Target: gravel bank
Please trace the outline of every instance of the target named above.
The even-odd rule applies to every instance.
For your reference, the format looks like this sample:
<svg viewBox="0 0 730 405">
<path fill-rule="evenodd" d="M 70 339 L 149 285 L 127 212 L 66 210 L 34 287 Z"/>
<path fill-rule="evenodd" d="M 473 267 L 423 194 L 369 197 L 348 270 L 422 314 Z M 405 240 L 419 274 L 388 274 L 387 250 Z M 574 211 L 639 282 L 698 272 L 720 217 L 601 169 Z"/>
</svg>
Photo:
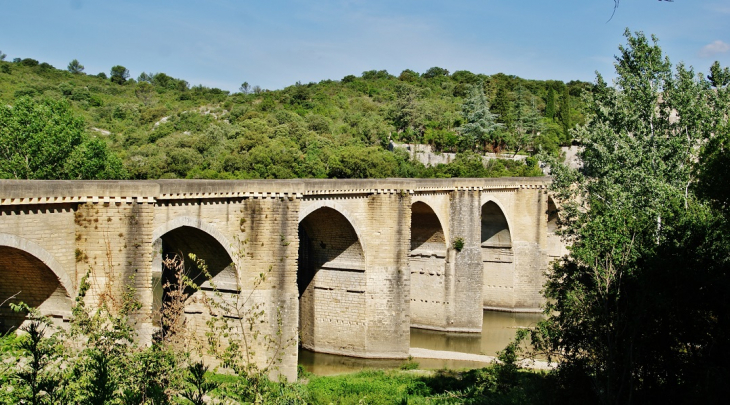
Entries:
<svg viewBox="0 0 730 405">
<path fill-rule="evenodd" d="M 490 363 L 496 360 L 496 357 L 492 356 L 482 355 L 467 353 L 448 351 L 441 351 L 419 348 L 410 348 L 410 355 L 415 358 L 439 359 L 452 360 L 475 361 L 477 362 Z M 549 370 L 555 367 L 555 364 L 550 364 L 545 361 L 535 360 L 536 361 L 524 360 L 519 363 L 521 367 L 540 370 Z"/>
</svg>

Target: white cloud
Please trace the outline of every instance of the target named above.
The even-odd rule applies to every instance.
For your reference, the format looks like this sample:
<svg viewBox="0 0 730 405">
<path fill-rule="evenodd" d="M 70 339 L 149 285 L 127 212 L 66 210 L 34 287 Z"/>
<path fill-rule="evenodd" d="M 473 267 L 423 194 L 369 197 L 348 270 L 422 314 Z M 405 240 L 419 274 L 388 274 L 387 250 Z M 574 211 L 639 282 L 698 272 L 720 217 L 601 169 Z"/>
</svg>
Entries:
<svg viewBox="0 0 730 405">
<path fill-rule="evenodd" d="M 730 6 L 729 6 L 725 4 L 710 4 L 706 6 L 705 7 L 705 8 L 716 13 L 723 14 L 730 14 Z"/>
<path fill-rule="evenodd" d="M 720 40 L 717 40 L 705 46 L 698 52 L 699 57 L 709 58 L 721 53 L 725 53 L 730 51 L 730 44 L 724 42 Z"/>
</svg>

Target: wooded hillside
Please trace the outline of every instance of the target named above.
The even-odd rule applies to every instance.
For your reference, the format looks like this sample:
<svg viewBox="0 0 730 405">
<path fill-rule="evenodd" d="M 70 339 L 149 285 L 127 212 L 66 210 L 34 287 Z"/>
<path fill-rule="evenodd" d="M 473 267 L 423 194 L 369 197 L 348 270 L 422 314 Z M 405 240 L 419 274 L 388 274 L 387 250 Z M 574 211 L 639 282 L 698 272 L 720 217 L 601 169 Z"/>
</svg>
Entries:
<svg viewBox="0 0 730 405">
<path fill-rule="evenodd" d="M 581 93 L 591 86 L 584 82 L 537 81 L 499 74 L 490 76 L 463 71 L 451 73 L 437 66 L 422 74 L 407 69 L 396 77 L 383 70 L 307 84 L 298 83 L 281 90 L 270 91 L 244 83 L 237 93 L 191 84 L 163 73 L 142 73 L 134 80 L 123 66 L 114 66 L 109 74 L 84 75 L 82 65 L 74 60 L 64 70 L 29 58 L 0 62 L 0 102 L 11 107 L 21 100 L 32 105 L 60 101 L 57 107 L 82 120 L 87 139 L 104 139 L 108 149 L 121 160 L 124 170 L 106 170 L 107 176 L 137 179 L 174 178 L 269 178 L 462 177 L 532 176 L 542 174 L 533 158 L 520 163 L 506 160 L 492 161 L 484 168 L 479 152 L 530 153 L 543 149 L 557 154 L 560 145 L 571 144 L 568 128 L 585 121 Z M 428 143 L 438 152 L 459 152 L 455 162 L 430 169 L 410 160 L 404 151 L 387 151 L 388 142 Z M 88 178 L 82 172 L 69 169 L 61 178 Z M 16 170 L 4 170 L 2 177 L 29 178 L 12 174 Z M 8 125 L 1 124 L 0 136 L 8 137 Z M 8 160 L 18 151 L 5 151 Z"/>
</svg>

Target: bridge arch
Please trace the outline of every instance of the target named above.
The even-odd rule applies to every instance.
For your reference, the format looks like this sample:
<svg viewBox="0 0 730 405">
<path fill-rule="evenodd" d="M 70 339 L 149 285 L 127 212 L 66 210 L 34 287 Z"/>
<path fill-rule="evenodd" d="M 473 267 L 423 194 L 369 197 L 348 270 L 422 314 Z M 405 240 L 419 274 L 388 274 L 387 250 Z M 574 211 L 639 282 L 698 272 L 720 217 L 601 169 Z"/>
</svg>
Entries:
<svg viewBox="0 0 730 405">
<path fill-rule="evenodd" d="M 356 216 L 351 213 L 347 208 L 335 201 L 323 200 L 318 200 L 317 202 L 307 206 L 299 212 L 299 223 L 301 224 L 305 218 L 314 212 L 322 208 L 329 208 L 336 211 L 346 219 L 355 232 L 361 244 L 364 239 L 361 231 L 362 227 Z"/>
<path fill-rule="evenodd" d="M 299 320 L 300 340 L 301 346 L 312 351 L 350 355 L 362 355 L 366 350 L 366 305 L 365 294 L 367 289 L 365 252 L 363 248 L 362 240 L 349 219 L 342 212 L 327 206 L 319 206 L 318 208 L 307 210 L 307 214 L 302 216 L 299 225 L 299 247 L 297 277 L 297 284 L 299 292 Z"/>
<path fill-rule="evenodd" d="M 76 292 L 73 283 L 61 264 L 47 251 L 39 245 L 29 240 L 10 234 L 0 233 L 0 247 L 5 247 L 14 248 L 29 253 L 38 259 L 50 269 L 59 280 L 60 283 L 71 296 L 75 296 Z"/>
<path fill-rule="evenodd" d="M 446 257 L 448 246 L 443 223 L 430 205 L 422 201 L 414 201 L 411 206 L 411 238 L 409 258 L 411 308 L 411 326 L 430 329 L 443 327 L 445 318 L 446 286 Z"/>
<path fill-rule="evenodd" d="M 72 298 L 76 293 L 70 278 L 58 261 L 46 250 L 32 241 L 9 234 L 0 233 L 0 277 L 4 280 L 0 287 L 0 302 L 17 294 L 14 298 L 0 308 L 0 333 L 19 327 L 25 318 L 12 312 L 9 307 L 9 302 L 23 302 L 40 310 L 42 314 L 55 318 L 68 319 L 72 308 Z"/>
<path fill-rule="evenodd" d="M 568 251 L 564 242 L 561 238 L 561 236 L 556 233 L 559 229 L 558 220 L 559 208 L 551 196 L 548 196 L 548 201 L 546 214 L 547 220 L 547 249 L 548 257 L 551 261 L 568 254 Z"/>
<path fill-rule="evenodd" d="M 153 233 L 152 309 L 153 321 L 157 324 L 163 303 L 170 297 L 164 287 L 169 283 L 174 286 L 176 282 L 176 275 L 174 269 L 165 268 L 164 261 L 178 255 L 183 261 L 186 275 L 199 285 L 201 290 L 216 290 L 224 295 L 229 294 L 237 294 L 240 285 L 234 250 L 228 238 L 212 225 L 195 218 L 182 216 L 175 218 L 156 228 Z M 207 319 L 202 303 L 196 303 L 195 296 L 201 293 L 191 288 L 185 288 L 185 293 L 189 295 L 183 311 L 188 323 L 188 328 L 195 334 L 202 334 L 206 329 L 205 323 Z M 198 268 L 194 260 L 188 256 L 192 253 L 204 262 L 211 277 L 210 281 Z"/>
<path fill-rule="evenodd" d="M 450 240 L 449 233 L 449 216 L 448 195 L 438 196 L 418 194 L 413 194 L 411 201 L 412 206 L 417 202 L 421 202 L 426 204 L 433 210 L 439 221 L 445 234 L 446 240 Z M 444 204 L 444 200 L 440 200 L 438 198 L 445 199 L 446 204 Z"/>
<path fill-rule="evenodd" d="M 481 242 L 484 247 L 485 244 L 497 246 L 498 244 L 512 246 L 512 224 L 503 206 L 498 200 L 490 198 L 482 202 L 481 209 Z"/>
<path fill-rule="evenodd" d="M 229 256 L 233 258 L 236 257 L 232 250 L 233 246 L 230 241 L 225 235 L 212 225 L 202 221 L 198 218 L 183 216 L 173 219 L 158 227 L 153 231 L 152 240 L 156 241 L 169 232 L 182 227 L 189 227 L 198 229 L 214 238 L 226 251 Z"/>
<path fill-rule="evenodd" d="M 481 253 L 483 276 L 483 284 L 482 295 L 484 307 L 492 309 L 508 309 L 514 307 L 516 282 L 514 252 L 514 243 L 511 223 L 499 201 L 492 199 L 486 199 L 481 206 Z"/>
<path fill-rule="evenodd" d="M 421 201 L 417 201 L 411 204 L 411 251 L 414 251 L 425 246 L 431 251 L 437 250 L 445 256 L 446 243 L 445 230 L 443 226 L 443 222 L 429 204 Z"/>
</svg>

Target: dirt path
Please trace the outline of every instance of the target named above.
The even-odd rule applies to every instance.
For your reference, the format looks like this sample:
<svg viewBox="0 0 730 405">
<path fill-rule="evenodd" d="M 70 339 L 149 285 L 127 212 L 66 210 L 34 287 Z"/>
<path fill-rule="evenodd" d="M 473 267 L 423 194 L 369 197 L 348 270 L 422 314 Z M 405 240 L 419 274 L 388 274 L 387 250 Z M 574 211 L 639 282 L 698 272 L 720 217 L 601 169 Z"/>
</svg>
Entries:
<svg viewBox="0 0 730 405">
<path fill-rule="evenodd" d="M 415 358 L 441 359 L 448 360 L 454 360 L 473 361 L 486 363 L 490 363 L 496 360 L 496 357 L 492 356 L 482 355 L 467 353 L 448 351 L 441 351 L 419 348 L 410 348 L 410 355 Z M 545 361 L 535 360 L 536 361 L 523 360 L 519 363 L 521 367 L 540 370 L 549 370 L 555 367 L 555 364 L 549 364 Z"/>
</svg>

